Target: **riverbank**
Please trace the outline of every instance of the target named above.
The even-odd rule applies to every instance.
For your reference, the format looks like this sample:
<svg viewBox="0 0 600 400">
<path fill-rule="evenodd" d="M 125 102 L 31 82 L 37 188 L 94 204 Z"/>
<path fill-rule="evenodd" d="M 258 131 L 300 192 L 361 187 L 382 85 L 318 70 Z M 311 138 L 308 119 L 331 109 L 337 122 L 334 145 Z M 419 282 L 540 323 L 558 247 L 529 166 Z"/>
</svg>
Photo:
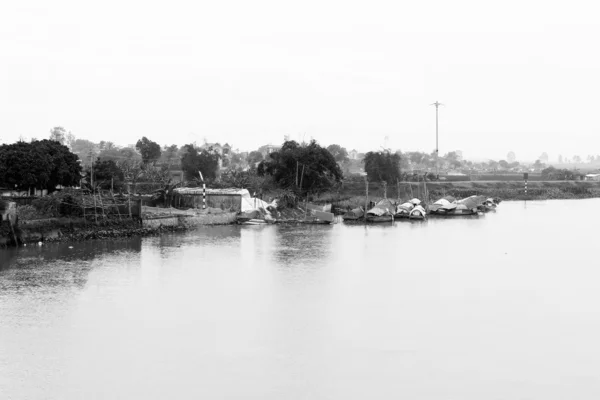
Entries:
<svg viewBox="0 0 600 400">
<path fill-rule="evenodd" d="M 386 187 L 380 183 L 369 182 L 368 189 L 368 201 L 376 201 L 385 197 L 404 200 L 415 197 L 429 202 L 433 202 L 440 198 L 448 195 L 458 198 L 463 198 L 475 195 L 500 198 L 504 201 L 517 200 L 581 199 L 600 197 L 600 182 L 576 181 L 544 181 L 528 182 L 526 192 L 524 181 L 468 181 L 442 182 L 401 182 L 397 185 L 390 185 Z M 355 208 L 359 206 L 364 206 L 367 200 L 365 183 L 359 181 L 347 182 L 336 192 L 328 192 L 314 197 L 313 201 L 319 204 L 331 203 L 337 209 Z"/>
<path fill-rule="evenodd" d="M 106 239 L 137 236 L 151 236 L 165 233 L 185 231 L 203 225 L 223 225 L 235 223 L 235 213 L 222 212 L 218 214 L 176 215 L 128 219 L 106 219 L 95 223 L 82 218 L 50 218 L 27 220 L 20 220 L 14 230 L 14 236 L 7 223 L 0 226 L 0 247 L 3 247 L 43 242 L 75 242 L 96 239 Z"/>
</svg>

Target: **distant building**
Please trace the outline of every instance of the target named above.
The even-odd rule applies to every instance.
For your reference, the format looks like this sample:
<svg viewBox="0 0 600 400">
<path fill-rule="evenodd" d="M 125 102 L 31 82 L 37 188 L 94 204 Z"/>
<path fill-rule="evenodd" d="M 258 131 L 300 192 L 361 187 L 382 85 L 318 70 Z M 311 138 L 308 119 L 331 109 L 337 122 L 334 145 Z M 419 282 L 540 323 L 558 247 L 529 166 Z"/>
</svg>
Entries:
<svg viewBox="0 0 600 400">
<path fill-rule="evenodd" d="M 354 160 L 358 159 L 358 154 L 359 154 L 357 150 L 356 149 L 352 149 L 348 154 L 349 159 Z"/>
<path fill-rule="evenodd" d="M 258 150 L 262 154 L 264 158 L 266 158 L 268 154 L 278 151 L 281 149 L 281 146 L 273 145 L 272 144 L 268 144 L 268 145 L 261 146 Z"/>
</svg>

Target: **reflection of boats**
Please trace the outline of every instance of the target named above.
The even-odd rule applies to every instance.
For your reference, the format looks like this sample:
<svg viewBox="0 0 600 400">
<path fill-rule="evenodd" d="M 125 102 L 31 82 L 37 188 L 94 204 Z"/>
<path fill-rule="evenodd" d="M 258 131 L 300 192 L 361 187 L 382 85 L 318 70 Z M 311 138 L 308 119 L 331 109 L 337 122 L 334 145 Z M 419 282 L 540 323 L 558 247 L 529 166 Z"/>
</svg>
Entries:
<svg viewBox="0 0 600 400">
<path fill-rule="evenodd" d="M 366 222 L 389 222 L 393 221 L 394 216 L 396 207 L 392 201 L 388 199 L 383 199 L 376 203 L 374 207 L 367 211 L 366 216 Z"/>
<path fill-rule="evenodd" d="M 363 218 L 365 213 L 364 214 L 364 210 L 362 207 L 358 207 L 345 213 L 342 218 L 345 221 L 356 221 Z"/>
</svg>

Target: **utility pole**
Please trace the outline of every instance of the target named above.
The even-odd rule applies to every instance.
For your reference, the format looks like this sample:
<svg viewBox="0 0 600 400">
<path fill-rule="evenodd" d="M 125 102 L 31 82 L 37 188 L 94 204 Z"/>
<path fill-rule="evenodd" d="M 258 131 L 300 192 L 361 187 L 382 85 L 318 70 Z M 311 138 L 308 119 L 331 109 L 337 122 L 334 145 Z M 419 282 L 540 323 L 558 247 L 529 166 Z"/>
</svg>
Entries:
<svg viewBox="0 0 600 400">
<path fill-rule="evenodd" d="M 435 101 L 437 102 L 430 104 L 435 106 L 436 110 L 436 148 L 435 152 L 436 158 L 435 156 L 436 168 L 436 178 L 439 179 L 439 165 L 438 160 L 439 156 L 438 137 L 438 112 L 439 106 L 444 105 L 437 101 Z"/>
</svg>

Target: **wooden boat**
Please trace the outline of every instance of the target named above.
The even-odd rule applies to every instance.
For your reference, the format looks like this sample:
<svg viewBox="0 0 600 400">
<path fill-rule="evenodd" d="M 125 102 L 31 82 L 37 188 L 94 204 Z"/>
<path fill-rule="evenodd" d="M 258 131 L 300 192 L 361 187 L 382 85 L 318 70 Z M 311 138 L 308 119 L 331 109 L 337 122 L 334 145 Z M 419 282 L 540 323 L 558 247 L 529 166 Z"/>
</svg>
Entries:
<svg viewBox="0 0 600 400">
<path fill-rule="evenodd" d="M 452 196 L 445 196 L 432 204 L 429 208 L 429 213 L 435 215 L 446 215 L 453 212 L 457 205 L 456 199 Z"/>
<path fill-rule="evenodd" d="M 425 215 L 426 213 L 424 208 L 420 206 L 421 202 L 418 198 L 414 198 L 410 200 L 397 206 L 395 215 L 394 216 L 395 219 L 406 219 L 411 218 L 411 216 L 416 207 L 420 207 L 420 211 L 419 209 L 415 216 L 421 215 Z"/>
<path fill-rule="evenodd" d="M 240 223 L 238 219 L 238 223 L 242 224 L 243 225 L 266 225 L 267 223 L 268 222 L 263 219 L 252 219 L 245 221 L 241 222 Z"/>
<path fill-rule="evenodd" d="M 392 222 L 394 219 L 395 209 L 396 209 L 395 205 L 391 200 L 387 199 L 383 199 L 376 203 L 374 207 L 367 211 L 366 216 L 366 222 Z"/>
<path fill-rule="evenodd" d="M 409 202 L 405 202 L 397 206 L 394 218 L 397 219 L 409 218 L 411 212 L 415 206 L 413 203 Z"/>
<path fill-rule="evenodd" d="M 345 221 L 356 221 L 364 218 L 364 210 L 362 207 L 358 207 L 345 213 L 341 218 Z"/>
<path fill-rule="evenodd" d="M 331 204 L 324 206 L 319 206 L 311 204 L 307 204 L 306 210 L 307 214 L 304 220 L 301 221 L 302 223 L 307 224 L 331 224 L 334 220 L 334 214 L 330 212 L 331 210 Z M 323 211 L 328 210 L 330 211 Z"/>
<path fill-rule="evenodd" d="M 446 198 L 438 200 L 430 209 L 430 213 L 434 215 L 455 216 L 464 216 L 483 215 L 482 206 L 485 196 L 471 196 L 451 203 L 450 198 L 455 199 L 448 195 Z M 435 208 L 434 207 L 437 203 L 439 207 Z M 441 201 L 445 199 L 447 201 Z"/>
<path fill-rule="evenodd" d="M 425 209 L 420 205 L 415 205 L 411 211 L 409 215 L 409 219 L 418 220 L 423 220 L 427 218 L 427 214 Z"/>
</svg>

